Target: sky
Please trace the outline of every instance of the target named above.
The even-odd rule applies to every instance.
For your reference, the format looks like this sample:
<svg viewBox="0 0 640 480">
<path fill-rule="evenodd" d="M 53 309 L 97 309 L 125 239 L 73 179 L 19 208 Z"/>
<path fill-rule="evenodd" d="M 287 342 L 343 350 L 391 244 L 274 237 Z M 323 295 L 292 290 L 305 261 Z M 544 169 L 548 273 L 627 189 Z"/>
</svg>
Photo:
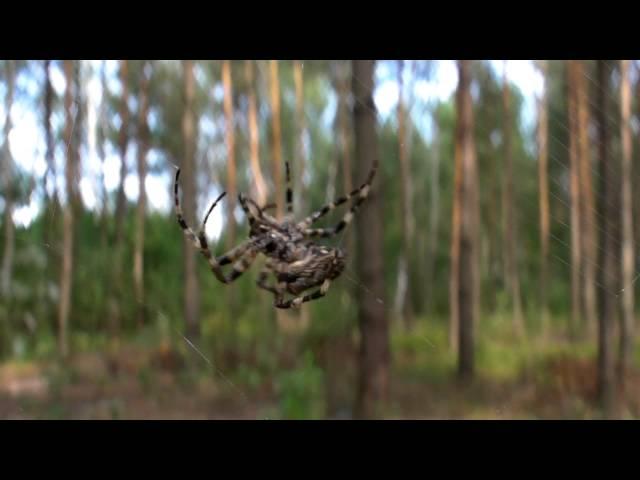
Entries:
<svg viewBox="0 0 640 480">
<path fill-rule="evenodd" d="M 523 125 L 527 128 L 532 127 L 535 120 L 535 98 L 542 93 L 544 86 L 544 81 L 541 75 L 535 68 L 531 60 L 510 60 L 506 62 L 508 79 L 520 89 L 524 97 L 523 116 Z M 456 63 L 452 59 L 437 62 L 433 80 L 429 82 L 423 81 L 417 82 L 415 88 L 415 95 L 423 101 L 448 99 L 456 89 L 458 80 Z M 398 98 L 398 85 L 396 81 L 389 78 L 395 78 L 396 72 L 388 72 L 387 65 L 381 64 L 377 73 L 378 79 L 387 79 L 378 84 L 375 93 L 375 101 L 380 113 L 384 117 L 388 116 L 396 106 Z M 501 79 L 504 73 L 505 62 L 501 60 L 490 60 L 491 66 Z"/>
<path fill-rule="evenodd" d="M 83 167 L 79 190 L 88 209 L 96 206 L 99 198 L 96 186 L 102 173 L 108 191 L 114 191 L 119 183 L 120 159 L 118 153 L 112 148 L 107 148 L 103 173 L 96 149 L 97 108 L 100 103 L 102 94 L 99 78 L 93 74 L 85 86 L 89 104 L 87 124 L 89 130 L 87 147 L 83 153 Z M 24 170 L 40 177 L 44 174 L 46 166 L 44 137 L 41 127 L 41 112 L 33 105 L 29 105 L 24 96 L 16 98 L 11 110 L 12 128 L 9 135 L 9 145 L 15 162 Z M 522 123 L 525 129 L 531 129 L 535 120 L 535 98 L 543 91 L 543 79 L 530 60 L 509 60 L 506 64 L 508 78 L 523 93 L 524 103 Z M 457 68 L 454 60 L 436 61 L 434 76 L 430 81 L 416 81 L 414 89 L 415 97 L 423 102 L 449 99 L 457 87 Z M 398 98 L 397 72 L 388 62 L 379 62 L 376 74 L 376 86 L 374 98 L 380 117 L 384 119 L 394 113 Z M 149 175 L 145 182 L 149 208 L 166 211 L 171 207 L 168 184 L 172 180 L 170 174 L 162 176 Z M 34 195 L 29 205 L 21 206 L 14 211 L 14 220 L 17 226 L 28 226 L 37 215 L 40 207 L 40 199 Z M 41 88 L 44 76 L 42 72 L 42 77 L 20 76 L 17 81 L 18 92 L 27 92 L 33 99 Z M 117 61 L 107 61 L 107 81 L 109 90 L 116 94 L 121 90 L 117 77 Z M 414 109 L 412 114 L 418 128 L 422 129 L 427 140 L 431 134 L 431 118 Z M 134 200 L 138 194 L 138 181 L 136 173 L 132 171 L 125 180 L 125 191 L 128 198 Z M 222 227 L 221 210 L 217 210 L 208 225 L 207 232 L 211 237 L 217 237 Z M 52 69 L 52 85 L 60 97 L 64 94 L 65 81 L 59 69 Z M 493 61 L 489 62 L 499 76 L 503 76 L 505 61 Z M 55 129 L 64 119 L 60 111 L 51 119 Z M 130 166 L 135 158 L 135 145 L 131 146 L 127 156 Z M 59 146 L 56 151 L 56 158 L 64 158 L 64 146 Z M 4 122 L 5 115 L 4 106 L 0 101 L 0 121 Z M 97 69 L 102 61 L 89 61 L 90 66 Z M 4 98 L 5 86 L 0 84 L 0 95 Z M 58 186 L 63 187 L 62 175 L 58 176 Z"/>
</svg>

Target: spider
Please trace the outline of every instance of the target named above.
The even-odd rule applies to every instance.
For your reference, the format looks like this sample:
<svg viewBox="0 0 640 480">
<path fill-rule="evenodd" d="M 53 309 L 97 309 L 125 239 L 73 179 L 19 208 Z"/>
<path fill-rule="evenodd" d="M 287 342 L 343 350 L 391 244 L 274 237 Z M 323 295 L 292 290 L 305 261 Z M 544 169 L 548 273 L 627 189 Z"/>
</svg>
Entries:
<svg viewBox="0 0 640 480">
<path fill-rule="evenodd" d="M 298 222 L 293 219 L 293 200 L 289 163 L 285 162 L 287 187 L 286 194 L 287 214 L 282 222 L 265 212 L 276 205 L 272 204 L 261 207 L 252 199 L 240 193 L 237 198 L 248 219 L 250 229 L 249 238 L 223 255 L 216 257 L 211 253 L 204 233 L 207 219 L 217 204 L 227 193 L 222 193 L 212 204 L 205 216 L 197 234 L 185 222 L 178 196 L 180 169 L 176 172 L 174 187 L 175 211 L 178 223 L 188 238 L 208 261 L 212 272 L 220 282 L 228 284 L 240 277 L 252 264 L 260 252 L 266 257 L 266 262 L 257 279 L 257 286 L 274 294 L 274 307 L 282 309 L 295 308 L 306 302 L 318 299 L 326 295 L 331 282 L 340 276 L 346 266 L 346 253 L 343 249 L 326 247 L 311 241 L 315 237 L 329 238 L 336 235 L 349 225 L 358 209 L 368 196 L 378 166 L 375 160 L 365 183 L 348 194 L 335 200 Z M 352 207 L 333 228 L 310 228 L 316 221 L 355 196 Z M 268 283 L 269 272 L 275 276 L 275 284 Z M 233 264 L 231 269 L 226 275 L 221 267 Z M 305 291 L 315 287 L 320 287 L 313 293 L 302 295 Z M 295 297 L 285 299 L 287 293 Z"/>
</svg>

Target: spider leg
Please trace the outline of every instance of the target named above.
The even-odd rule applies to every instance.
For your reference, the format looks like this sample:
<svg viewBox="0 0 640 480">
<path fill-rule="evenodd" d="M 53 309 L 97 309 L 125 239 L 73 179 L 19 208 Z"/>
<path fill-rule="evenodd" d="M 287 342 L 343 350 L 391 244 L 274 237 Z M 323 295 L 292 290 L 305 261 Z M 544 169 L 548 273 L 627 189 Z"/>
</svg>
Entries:
<svg viewBox="0 0 640 480">
<path fill-rule="evenodd" d="M 179 183 L 180 169 L 178 169 L 176 173 L 174 188 L 175 211 L 177 220 L 185 235 L 188 239 L 192 241 L 196 248 L 200 248 L 200 244 L 199 235 L 194 232 L 187 224 L 184 218 L 182 209 L 179 200 L 178 189 L 179 191 Z M 226 192 L 223 192 L 214 202 L 207 214 L 203 223 L 203 228 L 209 215 L 217 203 L 225 196 Z"/>
<path fill-rule="evenodd" d="M 183 216 L 183 212 L 179 200 L 178 189 L 179 191 L 179 183 L 180 169 L 177 169 L 174 185 L 174 189 L 175 211 L 177 220 L 185 235 L 201 252 L 209 261 L 212 271 L 220 282 L 227 283 L 226 279 L 216 259 L 211 255 L 203 232 L 204 228 L 197 234 L 188 226 Z M 204 226 L 209 215 L 215 206 L 225 194 L 224 191 L 216 200 L 210 208 L 203 223 Z"/>
<path fill-rule="evenodd" d="M 292 215 L 293 211 L 293 194 L 291 186 L 291 182 L 290 165 L 288 161 L 285 162 L 286 172 L 286 180 L 287 186 L 286 193 L 287 213 Z"/>
<path fill-rule="evenodd" d="M 243 254 L 235 264 L 234 262 L 232 269 L 227 277 L 227 283 L 230 283 L 234 281 L 239 277 L 250 267 L 257 256 L 258 250 L 254 248 L 249 248 L 244 255 Z"/>
<path fill-rule="evenodd" d="M 315 229 L 303 228 L 304 235 L 308 237 L 331 237 L 337 234 L 350 224 L 362 203 L 366 200 L 370 190 L 370 183 L 365 183 L 359 190 L 359 194 L 356 201 L 354 202 L 349 211 L 345 214 L 343 218 L 335 227 L 329 228 L 321 228 Z"/>
<path fill-rule="evenodd" d="M 211 269 L 215 276 L 223 283 L 231 283 L 244 273 L 250 266 L 256 258 L 258 251 L 255 247 L 251 238 L 242 243 L 225 254 L 218 257 L 214 257 L 209 250 L 205 234 L 204 234 L 207 219 L 215 205 L 215 201 L 205 217 L 198 235 L 201 251 L 203 255 L 208 261 Z M 236 261 L 228 275 L 224 275 L 222 271 L 221 266 L 229 264 Z"/>
<path fill-rule="evenodd" d="M 276 287 L 272 286 L 267 283 L 267 279 L 270 272 L 272 272 L 271 264 L 266 264 L 260 272 L 256 283 L 259 287 L 272 293 L 277 296 L 280 293 Z"/>
<path fill-rule="evenodd" d="M 208 260 L 211 270 L 219 281 L 226 284 L 232 283 L 246 271 L 251 265 L 257 256 L 258 250 L 252 245 L 250 241 L 246 241 L 226 254 L 216 258 L 212 256 L 208 248 L 203 248 L 201 251 L 203 255 Z M 222 271 L 221 266 L 229 264 L 235 261 L 231 270 L 226 276 Z M 201 238 L 202 243 L 206 246 L 206 240 L 203 234 Z"/>
<path fill-rule="evenodd" d="M 262 212 L 260 208 L 253 202 L 252 202 L 250 198 L 246 197 L 242 194 L 239 194 L 238 197 L 240 205 L 248 219 L 250 225 L 252 226 L 257 221 L 258 217 L 262 216 Z M 251 210 L 249 203 L 252 203 L 257 209 L 257 213 Z"/>
<path fill-rule="evenodd" d="M 261 271 L 257 280 L 257 286 L 274 294 L 274 305 L 276 305 L 284 303 L 284 298 L 286 293 L 287 283 L 283 280 L 278 280 L 275 285 L 269 285 L 267 281 L 269 273 L 273 273 L 277 279 L 279 268 L 274 266 L 272 262 L 268 261 Z"/>
<path fill-rule="evenodd" d="M 268 205 L 262 208 L 252 199 L 241 194 L 238 197 L 240 204 L 248 219 L 250 227 L 254 227 L 256 222 L 260 221 L 269 225 L 277 229 L 278 225 L 276 219 L 263 212 L 267 209 L 275 205 L 276 204 Z"/>
<path fill-rule="evenodd" d="M 303 303 L 314 300 L 318 299 L 325 296 L 328 290 L 331 283 L 329 279 L 325 279 L 319 289 L 312 293 L 307 295 L 295 297 L 295 298 L 284 301 L 283 296 L 277 297 L 275 305 L 278 308 L 282 309 L 297 308 Z"/>
<path fill-rule="evenodd" d="M 297 225 L 303 230 L 307 229 L 319 219 L 346 202 L 352 198 L 357 196 L 356 204 L 359 206 L 369 194 L 370 188 L 377 171 L 378 165 L 377 161 L 375 161 L 366 182 L 346 195 L 341 197 L 326 205 L 309 216 Z M 355 211 L 353 205 L 351 216 Z M 345 217 L 350 215 L 348 212 Z M 338 231 L 345 227 L 343 226 Z"/>
<path fill-rule="evenodd" d="M 211 269 L 218 280 L 223 283 L 230 283 L 242 274 L 251 263 L 258 252 L 253 248 L 252 240 L 250 239 L 223 255 L 217 258 L 213 256 L 208 246 L 204 231 L 209 216 L 216 205 L 224 196 L 224 192 L 215 200 L 206 215 L 199 231 L 197 234 L 189 227 L 184 219 L 178 195 L 178 183 L 180 171 L 178 168 L 176 175 L 174 189 L 175 208 L 177 220 L 187 238 L 192 241 L 194 245 L 208 261 Z M 225 276 L 221 267 L 235 261 L 240 258 L 240 260 L 234 265 L 230 274 Z M 245 265 L 246 261 L 250 262 Z"/>
</svg>

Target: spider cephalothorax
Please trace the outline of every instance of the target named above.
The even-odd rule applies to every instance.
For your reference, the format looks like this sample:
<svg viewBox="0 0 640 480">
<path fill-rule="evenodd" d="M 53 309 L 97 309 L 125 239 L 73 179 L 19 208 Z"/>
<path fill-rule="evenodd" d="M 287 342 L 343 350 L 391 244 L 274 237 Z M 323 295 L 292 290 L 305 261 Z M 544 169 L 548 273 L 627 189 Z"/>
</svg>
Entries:
<svg viewBox="0 0 640 480">
<path fill-rule="evenodd" d="M 303 220 L 295 222 L 292 217 L 292 195 L 289 167 L 286 163 L 287 189 L 287 217 L 281 222 L 266 212 L 272 205 L 261 207 L 252 199 L 240 194 L 239 202 L 249 221 L 249 238 L 225 254 L 214 258 L 208 247 L 204 231 L 209 214 L 226 193 L 221 194 L 209 209 L 197 234 L 187 225 L 183 217 L 178 195 L 179 168 L 176 174 L 174 189 L 176 214 L 178 222 L 185 234 L 207 259 L 214 275 L 222 283 L 231 283 L 249 268 L 259 253 L 266 257 L 266 261 L 257 281 L 258 286 L 273 293 L 276 308 L 291 308 L 324 296 L 329 288 L 330 282 L 340 276 L 346 265 L 346 254 L 341 248 L 333 248 L 315 243 L 310 238 L 317 237 L 333 237 L 345 228 L 352 220 L 357 210 L 367 197 L 377 168 L 375 161 L 366 183 L 348 194 L 328 204 Z M 328 213 L 353 198 L 353 204 L 340 222 L 333 228 L 310 228 L 312 224 Z M 230 273 L 225 275 L 221 267 L 233 263 Z M 315 292 L 300 297 L 304 291 L 314 287 L 320 287 Z M 275 284 L 268 283 L 269 272 L 275 277 Z M 293 294 L 294 298 L 285 301 L 285 293 Z"/>
</svg>

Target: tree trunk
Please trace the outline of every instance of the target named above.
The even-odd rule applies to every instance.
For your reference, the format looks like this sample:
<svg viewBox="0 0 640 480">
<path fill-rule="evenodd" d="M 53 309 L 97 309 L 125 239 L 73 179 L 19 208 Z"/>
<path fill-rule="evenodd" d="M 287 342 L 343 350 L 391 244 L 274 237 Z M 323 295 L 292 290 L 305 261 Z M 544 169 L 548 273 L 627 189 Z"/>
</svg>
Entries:
<svg viewBox="0 0 640 480">
<path fill-rule="evenodd" d="M 575 61 L 569 60 L 568 65 L 568 110 L 570 143 L 569 148 L 570 169 L 571 227 L 571 299 L 570 334 L 574 336 L 580 319 L 581 307 L 580 297 L 581 287 L 581 281 L 580 268 L 582 264 L 581 233 L 581 221 L 579 169 L 577 135 L 577 121 L 576 88 Z"/>
<path fill-rule="evenodd" d="M 390 356 L 389 347 L 388 326 L 384 306 L 377 299 L 384 297 L 383 250 L 383 229 L 379 191 L 375 181 L 367 201 L 362 206 L 357 219 L 357 235 L 360 240 L 357 261 L 358 275 L 367 291 L 359 288 L 358 293 L 360 339 L 358 388 L 355 413 L 358 418 L 369 418 L 379 416 L 388 397 Z M 358 170 L 362 174 L 378 162 L 378 141 L 376 129 L 376 111 L 373 99 L 374 69 L 374 61 L 366 60 L 355 60 L 352 65 L 352 84 L 354 100 L 355 151 Z"/>
<path fill-rule="evenodd" d="M 195 89 L 194 68 L 193 61 L 186 59 L 183 63 L 184 85 L 184 106 L 182 126 L 184 153 L 181 178 L 182 182 L 184 213 L 187 224 L 192 225 L 196 224 L 196 200 L 197 196 L 196 183 L 195 136 L 194 105 Z M 199 325 L 200 296 L 195 251 L 190 241 L 184 235 L 183 241 L 184 295 L 184 315 L 187 334 L 193 338 L 199 337 L 200 330 Z"/>
<path fill-rule="evenodd" d="M 6 60 L 6 79 L 5 112 L 3 139 L 0 162 L 0 175 L 3 187 L 4 209 L 4 246 L 2 260 L 2 265 L 0 269 L 0 298 L 4 298 L 7 305 L 10 296 L 15 247 L 15 228 L 13 220 L 14 203 L 13 172 L 13 162 L 9 142 L 9 134 L 12 128 L 11 113 L 14 98 L 15 76 L 15 61 Z"/>
<path fill-rule="evenodd" d="M 328 418 L 339 418 L 347 411 L 351 411 L 353 404 L 353 390 L 351 386 L 357 372 L 354 363 L 356 346 L 353 337 L 353 329 L 350 324 L 345 324 L 343 328 L 326 338 L 324 353 L 326 376 L 326 404 Z M 341 60 L 332 62 L 332 79 L 337 98 L 336 120 L 334 125 L 337 142 L 336 147 L 336 159 L 339 161 L 330 163 L 330 168 L 335 165 L 335 170 L 341 167 L 342 175 L 342 190 L 346 193 L 353 191 L 351 151 L 351 134 L 352 124 L 349 111 L 348 100 L 350 93 L 350 62 Z M 353 252 L 353 229 L 347 229 L 343 235 L 346 252 Z M 353 299 L 355 293 L 352 283 L 345 283 L 343 295 Z M 333 201 L 335 197 L 331 196 L 327 201 Z"/>
<path fill-rule="evenodd" d="M 149 148 L 149 133 L 147 120 L 149 109 L 148 91 L 149 87 L 149 78 L 151 66 L 150 62 L 144 62 L 141 71 L 140 93 L 139 98 L 138 137 L 137 168 L 138 172 L 139 192 L 136 213 L 136 226 L 133 276 L 137 307 L 137 317 L 138 325 L 142 326 L 145 322 L 145 313 L 144 268 L 144 244 L 145 230 L 146 192 L 145 183 L 147 171 L 147 155 Z"/>
<path fill-rule="evenodd" d="M 474 327 L 479 312 L 478 303 L 479 299 L 478 278 L 479 267 L 478 262 L 478 201 L 476 156 L 473 135 L 473 117 L 472 102 L 470 91 L 471 78 L 469 61 L 459 61 L 458 68 L 459 72 L 458 97 L 458 112 L 460 151 L 462 174 L 462 187 L 460 221 L 460 259 L 458 272 L 459 280 L 458 302 L 459 320 L 458 375 L 462 379 L 471 379 L 474 374 Z"/>
<path fill-rule="evenodd" d="M 503 123 L 504 140 L 505 168 L 503 196 L 504 226 L 505 261 L 507 282 L 510 293 L 513 312 L 513 327 L 515 335 L 519 338 L 523 337 L 525 333 L 518 269 L 516 229 L 515 200 L 513 192 L 513 160 L 511 140 L 511 128 L 512 122 L 510 108 L 510 88 L 507 76 L 505 64 L 503 91 L 504 125 Z"/>
<path fill-rule="evenodd" d="M 121 60 L 119 74 L 122 91 L 120 102 L 120 115 L 121 123 L 118 141 L 121 165 L 119 183 L 117 193 L 115 213 L 115 229 L 114 252 L 110 290 L 109 311 L 109 329 L 115 337 L 119 336 L 122 318 L 123 284 L 123 260 L 125 220 L 127 207 L 124 186 L 127 174 L 127 162 L 126 158 L 129 139 L 129 111 L 128 100 L 129 96 L 128 81 L 128 60 Z"/>
<path fill-rule="evenodd" d="M 60 355 L 64 358 L 69 355 L 68 334 L 68 327 L 71 304 L 71 292 L 73 261 L 73 231 L 74 225 L 72 195 L 74 176 L 74 167 L 75 157 L 74 150 L 78 146 L 72 144 L 72 138 L 74 118 L 72 113 L 73 103 L 73 62 L 68 60 L 63 62 L 66 85 L 64 101 L 65 111 L 65 128 L 64 132 L 65 142 L 68 146 L 65 170 L 66 190 L 66 200 L 63 211 L 63 240 L 62 267 L 60 271 L 60 297 L 58 315 L 58 346 Z"/>
<path fill-rule="evenodd" d="M 106 80 L 106 63 L 104 60 L 101 65 L 100 74 L 102 97 L 101 104 L 99 110 L 97 125 L 98 125 L 96 139 L 97 154 L 100 160 L 101 170 L 100 180 L 101 190 L 101 210 L 100 214 L 101 222 L 101 243 L 105 249 L 108 242 L 109 232 L 109 219 L 108 194 L 105 179 L 105 146 L 107 134 L 107 116 L 106 111 L 107 97 L 109 92 Z"/>
<path fill-rule="evenodd" d="M 82 60 L 73 62 L 74 104 L 75 113 L 72 131 L 73 138 L 72 140 L 75 145 L 73 150 L 74 158 L 73 166 L 72 201 L 74 216 L 77 218 L 82 215 L 83 206 L 80 188 L 81 173 L 80 168 L 81 164 L 80 151 L 83 142 L 86 102 L 84 96 L 84 91 L 82 79 Z"/>
<path fill-rule="evenodd" d="M 620 234 L 620 221 L 619 170 L 616 162 L 609 157 L 608 103 L 608 95 L 610 71 L 606 61 L 597 61 L 598 100 L 597 117 L 599 156 L 600 186 L 601 192 L 599 209 L 606 221 L 602 222 L 600 233 L 601 248 L 599 252 L 599 264 L 603 266 L 599 271 L 598 353 L 598 390 L 599 400 L 604 414 L 607 418 L 612 414 L 614 403 L 614 373 L 613 329 L 617 314 L 617 297 L 620 268 L 617 240 Z"/>
<path fill-rule="evenodd" d="M 0 269 L 0 304 L 3 311 L 0 315 L 0 358 L 10 357 L 11 353 L 13 310 L 13 273 L 15 257 L 15 225 L 13 219 L 15 198 L 16 194 L 14 162 L 10 148 L 9 135 L 13 127 L 11 116 L 11 111 L 14 100 L 17 64 L 16 60 L 4 60 L 4 76 L 0 76 L 0 83 L 5 83 L 4 126 L 2 136 L 0 140 L 0 195 L 3 201 L 3 247 Z"/>
<path fill-rule="evenodd" d="M 547 100 L 548 96 L 547 65 L 543 60 L 540 64 L 540 69 L 546 83 L 542 96 L 538 101 L 538 127 L 537 132 L 538 154 L 539 205 L 540 217 L 540 240 L 541 244 L 540 261 L 540 278 L 539 282 L 541 314 L 541 329 L 543 336 L 547 338 L 549 331 L 550 316 L 548 302 L 549 259 L 550 217 L 548 173 L 548 117 Z"/>
<path fill-rule="evenodd" d="M 345 193 L 353 191 L 352 142 L 351 134 L 353 126 L 349 112 L 350 78 L 350 63 L 347 61 L 339 61 L 336 66 L 336 87 L 338 98 L 338 136 L 341 155 L 341 159 L 343 186 L 343 190 Z M 345 234 L 345 243 L 347 251 L 353 251 L 354 239 L 354 234 L 353 230 L 348 230 Z"/>
<path fill-rule="evenodd" d="M 439 127 L 435 121 L 432 145 L 432 152 L 431 165 L 429 178 L 430 186 L 429 219 L 428 244 L 428 250 L 427 257 L 425 294 L 427 299 L 426 303 L 429 313 L 435 312 L 435 298 L 434 294 L 435 274 L 435 262 L 439 238 L 440 208 L 440 185 L 439 181 L 440 157 L 440 138 Z"/>
<path fill-rule="evenodd" d="M 463 175 L 462 168 L 462 155 L 463 151 L 462 146 L 461 128 L 462 124 L 459 120 L 454 128 L 454 178 L 452 208 L 450 266 L 450 276 L 449 299 L 450 312 L 449 329 L 449 347 L 452 352 L 458 354 L 459 328 L 460 318 L 458 292 L 459 292 L 460 246 L 461 216 L 462 188 Z M 458 118 L 460 118 L 461 108 L 460 104 L 461 90 L 461 84 L 459 83 L 456 99 L 457 104 L 456 106 Z"/>
<path fill-rule="evenodd" d="M 636 118 L 640 119 L 640 63 L 635 62 L 636 79 L 635 88 L 636 100 Z M 640 195 L 633 195 L 634 213 L 634 218 L 637 218 L 640 213 Z M 634 164 L 633 169 L 634 179 L 638 178 L 640 174 L 638 171 L 640 168 L 640 164 L 637 160 L 640 155 L 636 151 L 635 156 L 635 163 L 632 156 L 632 161 Z M 640 238 L 640 222 L 635 221 L 633 226 L 634 238 Z M 633 149 L 633 145 L 640 146 L 639 142 L 632 140 L 632 151 Z M 637 134 L 634 138 L 633 134 L 631 139 L 637 138 Z"/>
<path fill-rule="evenodd" d="M 45 116 L 44 120 L 45 140 L 46 149 L 45 156 L 47 167 L 44 178 L 44 187 L 45 195 L 49 196 L 47 186 L 50 176 L 52 179 L 52 192 L 51 196 L 54 206 L 59 205 L 56 182 L 56 170 L 54 158 L 54 141 L 51 126 L 51 120 L 53 109 L 54 92 L 51 81 L 51 72 L 50 74 L 51 63 L 50 59 L 44 62 L 45 78 L 45 85 L 44 100 Z"/>
<path fill-rule="evenodd" d="M 412 205 L 412 189 L 405 121 L 406 115 L 403 93 L 403 78 L 404 64 L 400 59 L 398 66 L 399 99 L 397 109 L 398 133 L 398 146 L 400 169 L 400 178 L 401 206 L 400 213 L 402 225 L 402 236 L 403 250 L 400 254 L 399 258 L 397 304 L 397 312 L 407 328 L 411 325 L 413 315 L 409 281 L 410 277 L 410 266 L 409 261 L 413 258 L 412 253 L 413 232 L 414 228 Z"/>
<path fill-rule="evenodd" d="M 498 292 L 505 288 L 506 279 L 505 274 L 506 267 L 503 261 L 505 255 L 503 249 L 504 226 L 503 207 L 502 203 L 504 176 L 501 166 L 501 159 L 496 156 L 489 161 L 487 167 L 489 180 L 488 193 L 488 212 L 487 216 L 488 242 L 488 290 L 486 300 L 487 312 L 493 314 L 498 310 Z"/>
<path fill-rule="evenodd" d="M 293 65 L 294 73 L 294 81 L 296 104 L 296 127 L 297 135 L 296 162 L 292 162 L 290 167 L 293 171 L 294 186 L 293 190 L 295 193 L 293 201 L 294 211 L 294 215 L 306 211 L 306 202 L 304 201 L 303 186 L 303 180 L 306 161 L 304 143 L 304 139 L 306 131 L 306 122 L 304 110 L 304 86 L 303 65 L 301 61 L 294 61 Z M 300 326 L 301 330 L 307 327 L 310 322 L 309 309 L 309 304 L 301 304 L 299 314 Z"/>
<path fill-rule="evenodd" d="M 417 267 L 425 264 L 424 257 L 426 237 L 424 229 L 416 229 L 415 199 L 419 198 L 426 185 L 420 182 L 416 185 L 412 173 L 412 161 L 415 125 L 411 117 L 411 111 L 415 104 L 415 84 L 417 77 L 418 65 L 419 61 L 412 60 L 408 83 L 406 89 L 407 93 L 405 103 L 405 129 L 407 168 L 409 173 L 406 185 L 407 189 L 407 201 L 410 247 L 407 257 L 408 261 L 408 287 L 407 298 L 409 313 L 409 328 L 411 328 L 418 312 L 424 312 L 425 303 L 424 288 L 424 269 Z"/>
<path fill-rule="evenodd" d="M 270 63 L 270 96 L 272 115 L 272 163 L 273 179 L 275 191 L 276 215 L 278 220 L 282 220 L 284 213 L 284 201 L 282 171 L 282 157 L 280 111 L 280 93 L 278 69 L 278 61 L 272 60 Z"/>
<path fill-rule="evenodd" d="M 227 150 L 227 190 L 228 198 L 226 199 L 227 211 L 227 224 L 225 228 L 227 233 L 227 248 L 230 249 L 235 246 L 236 238 L 236 223 L 234 213 L 236 207 L 237 187 L 236 171 L 235 148 L 234 114 L 233 109 L 233 99 L 232 82 L 231 65 L 229 59 L 222 62 L 222 76 L 224 96 L 223 100 L 225 121 L 225 139 Z"/>
<path fill-rule="evenodd" d="M 46 324 L 52 326 L 51 330 L 55 336 L 57 319 L 50 306 L 46 292 L 50 283 L 50 278 L 58 278 L 58 268 L 60 261 L 60 245 L 57 243 L 60 235 L 60 224 L 58 220 L 58 215 L 60 204 L 56 179 L 57 175 L 54 156 L 55 145 L 52 131 L 51 122 L 55 95 L 51 81 L 51 61 L 47 59 L 44 63 L 45 84 L 44 89 L 44 113 L 43 126 L 45 134 L 45 154 L 46 168 L 43 178 L 43 197 L 44 203 L 43 208 L 44 214 L 42 234 L 42 242 L 47 250 L 47 261 L 42 275 L 43 295 L 39 301 L 36 314 L 38 318 L 46 319 Z"/>
<path fill-rule="evenodd" d="M 581 197 L 581 217 L 582 221 L 581 234 L 582 243 L 583 287 L 584 319 L 589 337 L 592 337 L 595 330 L 597 321 L 596 314 L 597 310 L 595 285 L 596 271 L 596 252 L 597 244 L 595 224 L 595 211 L 591 173 L 590 148 L 588 134 L 589 121 L 588 106 L 588 90 L 585 85 L 586 80 L 582 61 L 576 61 L 576 89 L 577 104 L 579 168 Z"/>
<path fill-rule="evenodd" d="M 225 140 L 227 151 L 227 193 L 226 206 L 227 210 L 226 239 L 227 250 L 231 250 L 236 244 L 236 222 L 235 215 L 237 192 L 237 176 L 235 150 L 235 125 L 233 104 L 232 68 L 229 60 L 222 61 L 223 105 L 225 121 Z M 227 303 L 231 319 L 229 349 L 231 363 L 228 367 L 235 368 L 235 362 L 236 338 L 237 334 L 236 321 L 238 305 L 235 285 L 230 285 L 227 291 Z"/>
<path fill-rule="evenodd" d="M 274 184 L 274 201 L 276 205 L 276 218 L 281 221 L 284 216 L 284 191 L 282 171 L 282 147 L 280 111 L 281 110 L 278 60 L 271 60 L 269 64 L 270 70 L 270 79 L 269 83 L 270 91 L 270 100 L 272 116 L 272 176 Z M 289 313 L 279 309 L 275 312 L 277 325 L 281 328 L 288 329 L 292 326 L 290 311 Z"/>
<path fill-rule="evenodd" d="M 620 346 L 618 363 L 619 379 L 623 387 L 632 353 L 634 321 L 634 288 L 633 284 L 635 256 L 634 248 L 633 227 L 632 168 L 632 151 L 630 115 L 631 107 L 631 98 L 629 74 L 629 61 L 624 59 L 621 63 L 621 128 L 622 150 L 622 280 L 622 313 L 620 327 Z"/>
<path fill-rule="evenodd" d="M 252 61 L 247 60 L 245 63 L 245 74 L 248 91 L 248 113 L 250 146 L 250 161 L 254 182 L 254 186 L 258 203 L 261 207 L 266 204 L 267 196 L 267 191 L 265 181 L 261 169 L 259 159 L 259 138 L 255 89 L 254 82 L 253 65 Z"/>
<path fill-rule="evenodd" d="M 296 148 L 296 161 L 291 166 L 295 183 L 294 188 L 294 212 L 297 216 L 302 212 L 306 211 L 306 204 L 303 192 L 303 179 L 307 161 L 304 142 L 307 128 L 304 107 L 304 86 L 303 63 L 298 60 L 293 63 L 294 82 L 296 103 L 296 129 L 297 133 Z"/>
<path fill-rule="evenodd" d="M 115 215 L 116 227 L 116 248 L 119 249 L 124 237 L 124 221 L 126 213 L 126 197 L 124 187 L 127 174 L 127 166 L 126 157 L 129 139 L 129 121 L 130 115 L 128 103 L 129 94 L 128 81 L 128 60 L 121 60 L 120 65 L 119 75 L 122 90 L 120 102 L 120 113 L 121 125 L 118 140 L 121 161 L 119 185 L 118 185 L 116 209 Z M 119 270 L 122 267 L 116 266 Z"/>
</svg>

